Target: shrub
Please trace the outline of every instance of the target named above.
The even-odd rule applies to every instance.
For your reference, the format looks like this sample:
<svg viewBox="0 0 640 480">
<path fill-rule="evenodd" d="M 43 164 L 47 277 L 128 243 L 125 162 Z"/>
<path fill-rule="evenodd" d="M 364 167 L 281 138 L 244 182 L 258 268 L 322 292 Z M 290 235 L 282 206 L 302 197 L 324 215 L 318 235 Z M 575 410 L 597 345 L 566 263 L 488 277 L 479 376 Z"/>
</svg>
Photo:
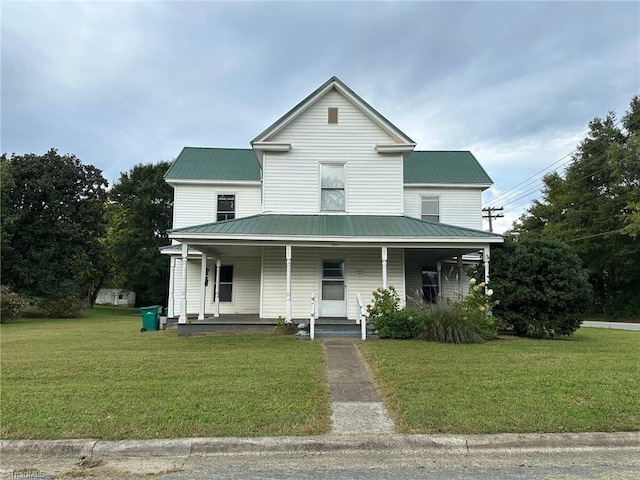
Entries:
<svg viewBox="0 0 640 480">
<path fill-rule="evenodd" d="M 298 330 L 297 325 L 292 322 L 287 323 L 285 317 L 281 316 L 277 317 L 277 322 L 273 332 L 280 335 L 288 335 L 295 334 Z"/>
<path fill-rule="evenodd" d="M 591 303 L 591 288 L 578 256 L 565 244 L 556 240 L 545 238 L 526 238 L 517 241 L 509 240 L 501 247 L 492 250 L 491 265 L 492 287 L 501 300 L 500 304 L 495 306 L 495 313 L 513 327 L 513 331 L 516 335 L 534 337 L 553 337 L 559 335 L 570 335 L 580 327 L 582 315 Z"/>
<path fill-rule="evenodd" d="M 17 293 L 13 292 L 8 286 L 0 286 L 0 323 L 5 323 L 10 319 L 20 317 L 24 308 L 27 304 L 27 301 Z"/>
<path fill-rule="evenodd" d="M 419 331 L 421 323 L 419 314 L 415 310 L 408 308 L 393 311 L 389 314 L 386 314 L 379 317 L 376 323 L 378 334 L 380 338 L 406 339 L 415 338 Z"/>
<path fill-rule="evenodd" d="M 373 298 L 373 305 L 367 305 L 368 321 L 375 324 L 380 338 L 390 338 L 399 339 L 414 338 L 417 333 L 419 323 L 419 319 L 414 310 L 400 308 L 400 298 L 393 286 L 389 286 L 388 290 L 380 287 L 372 292 Z"/>
<path fill-rule="evenodd" d="M 68 295 L 69 296 L 53 297 L 49 297 L 41 299 L 38 305 L 43 315 L 48 318 L 80 318 L 86 305 L 84 301 L 77 297 Z"/>
</svg>

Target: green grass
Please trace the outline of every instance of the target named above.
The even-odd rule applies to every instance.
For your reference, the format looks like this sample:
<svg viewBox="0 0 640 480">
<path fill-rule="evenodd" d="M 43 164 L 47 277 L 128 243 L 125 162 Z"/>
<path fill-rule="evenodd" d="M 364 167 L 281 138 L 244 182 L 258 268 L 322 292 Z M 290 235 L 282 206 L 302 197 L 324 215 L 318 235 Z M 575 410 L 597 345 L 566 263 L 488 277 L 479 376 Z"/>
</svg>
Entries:
<svg viewBox="0 0 640 480">
<path fill-rule="evenodd" d="M 330 427 L 330 408 L 324 358 L 320 344 L 277 335 L 235 335 L 181 338 L 174 331 L 140 332 L 141 320 L 137 309 L 95 307 L 85 318 L 64 320 L 27 319 L 1 325 L 1 369 L 0 438 L 88 438 L 111 439 L 160 438 L 196 436 L 308 435 L 326 433 Z"/>
<path fill-rule="evenodd" d="M 640 431 L 640 334 L 636 332 L 588 328 L 583 328 L 566 340 L 503 339 L 477 345 L 454 345 L 417 341 L 395 341 L 389 340 L 363 343 L 360 348 L 370 364 L 393 417 L 403 433 L 452 433 L 545 432 Z"/>
</svg>

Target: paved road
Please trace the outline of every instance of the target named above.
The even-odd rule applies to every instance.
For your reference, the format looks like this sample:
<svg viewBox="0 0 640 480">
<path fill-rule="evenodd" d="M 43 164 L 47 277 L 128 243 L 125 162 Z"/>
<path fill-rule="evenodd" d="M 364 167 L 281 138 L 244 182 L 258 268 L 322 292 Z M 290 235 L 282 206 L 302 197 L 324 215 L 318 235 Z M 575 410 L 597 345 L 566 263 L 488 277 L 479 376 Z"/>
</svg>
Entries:
<svg viewBox="0 0 640 480">
<path fill-rule="evenodd" d="M 640 323 L 609 322 L 599 321 L 583 321 L 581 326 L 586 327 L 604 328 L 630 330 L 640 331 Z"/>
<path fill-rule="evenodd" d="M 141 478 L 162 480 L 213 479 L 315 479 L 321 480 L 356 479 L 381 480 L 391 478 L 445 480 L 582 480 L 636 480 L 640 478 L 640 449 L 585 449 L 574 451 L 515 451 L 465 454 L 461 453 L 371 452 L 330 453 L 293 455 L 289 454 L 238 454 L 195 456 L 185 459 L 160 457 L 156 458 L 117 458 L 93 459 L 81 466 L 77 457 L 2 457 L 3 468 L 12 463 L 12 470 L 3 469 L 3 478 L 58 478 L 64 474 L 77 479 L 102 479 Z M 11 474 L 28 471 L 41 473 L 41 477 L 18 477 Z"/>
</svg>

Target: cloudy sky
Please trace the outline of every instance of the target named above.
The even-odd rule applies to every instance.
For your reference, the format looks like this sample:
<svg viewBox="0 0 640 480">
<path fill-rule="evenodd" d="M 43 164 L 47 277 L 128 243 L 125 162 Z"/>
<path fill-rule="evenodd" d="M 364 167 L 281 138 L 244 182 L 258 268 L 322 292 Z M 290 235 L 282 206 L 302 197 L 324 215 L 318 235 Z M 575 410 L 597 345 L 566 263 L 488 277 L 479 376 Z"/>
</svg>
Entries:
<svg viewBox="0 0 640 480">
<path fill-rule="evenodd" d="M 518 186 L 548 166 L 561 167 L 586 132 L 589 120 L 613 110 L 621 116 L 640 89 L 640 2 L 451 2 L 175 2 L 169 1 L 103 2 L 3 1 L 1 7 L 1 153 L 43 153 L 52 146 L 100 168 L 111 184 L 136 164 L 175 159 L 183 146 L 249 147 L 249 141 L 334 74 L 419 144 L 417 149 L 471 150 L 496 182 L 485 194 L 487 205 L 505 206 L 505 219 L 499 221 L 497 231 L 505 230 L 539 192 L 540 181 Z"/>
</svg>

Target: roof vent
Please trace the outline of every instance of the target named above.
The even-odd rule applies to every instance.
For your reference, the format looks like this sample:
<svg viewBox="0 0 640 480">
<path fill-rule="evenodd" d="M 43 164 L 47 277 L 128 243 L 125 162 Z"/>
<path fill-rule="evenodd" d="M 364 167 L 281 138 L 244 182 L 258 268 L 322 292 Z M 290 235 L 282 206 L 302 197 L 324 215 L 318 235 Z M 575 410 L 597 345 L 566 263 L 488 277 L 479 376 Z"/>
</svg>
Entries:
<svg viewBox="0 0 640 480">
<path fill-rule="evenodd" d="M 337 124 L 338 122 L 338 108 L 336 107 L 329 107 L 328 110 L 328 123 L 331 124 Z"/>
</svg>

